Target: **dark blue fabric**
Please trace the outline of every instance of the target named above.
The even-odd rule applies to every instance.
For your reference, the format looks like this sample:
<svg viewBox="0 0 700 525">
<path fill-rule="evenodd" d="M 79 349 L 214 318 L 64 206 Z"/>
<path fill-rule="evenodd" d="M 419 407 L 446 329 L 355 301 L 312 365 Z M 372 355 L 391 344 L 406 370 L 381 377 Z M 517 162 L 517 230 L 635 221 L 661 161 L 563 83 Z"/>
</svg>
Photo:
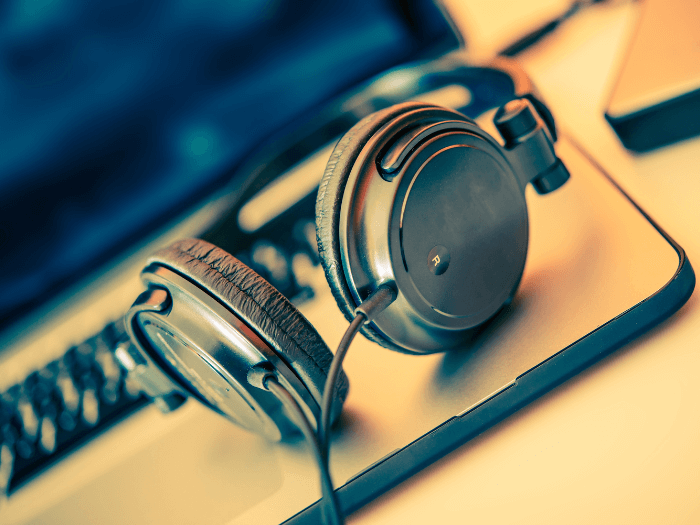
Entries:
<svg viewBox="0 0 700 525">
<path fill-rule="evenodd" d="M 11 0 L 0 5 L 0 311 L 0 327 L 132 242 L 177 210 L 224 182 L 228 170 L 254 145 L 277 128 L 361 80 L 412 57 L 450 31 L 430 2 L 417 2 L 424 23 L 416 24 L 405 16 L 406 7 L 388 1 L 168 0 L 150 2 L 107 0 Z"/>
</svg>

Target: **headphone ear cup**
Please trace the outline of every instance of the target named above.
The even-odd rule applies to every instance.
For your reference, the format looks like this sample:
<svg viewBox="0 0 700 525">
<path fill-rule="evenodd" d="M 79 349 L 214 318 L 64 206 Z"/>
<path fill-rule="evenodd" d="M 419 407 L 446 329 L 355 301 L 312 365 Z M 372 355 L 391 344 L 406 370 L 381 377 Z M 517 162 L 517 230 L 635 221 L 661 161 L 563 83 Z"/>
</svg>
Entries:
<svg viewBox="0 0 700 525">
<path fill-rule="evenodd" d="M 356 306 L 347 283 L 342 265 L 339 241 L 339 232 L 340 212 L 344 190 L 351 171 L 360 152 L 374 134 L 385 125 L 397 117 L 411 110 L 437 107 L 432 105 L 418 102 L 409 102 L 392 106 L 367 116 L 350 129 L 340 140 L 331 154 L 318 190 L 316 205 L 316 229 L 319 254 L 329 286 L 340 310 L 349 322 L 353 319 Z M 413 353 L 386 340 L 368 325 L 363 325 L 361 331 L 364 336 L 386 348 L 405 353 Z"/>
<path fill-rule="evenodd" d="M 185 239 L 155 253 L 148 262 L 168 267 L 212 295 L 260 336 L 268 345 L 299 377 L 320 406 L 323 391 L 333 355 L 321 337 L 309 322 L 281 293 L 259 275 L 240 261 L 223 250 L 205 241 L 196 239 Z M 349 388 L 348 378 L 342 372 L 335 390 L 335 403 L 332 409 L 332 419 L 339 415 Z"/>
</svg>

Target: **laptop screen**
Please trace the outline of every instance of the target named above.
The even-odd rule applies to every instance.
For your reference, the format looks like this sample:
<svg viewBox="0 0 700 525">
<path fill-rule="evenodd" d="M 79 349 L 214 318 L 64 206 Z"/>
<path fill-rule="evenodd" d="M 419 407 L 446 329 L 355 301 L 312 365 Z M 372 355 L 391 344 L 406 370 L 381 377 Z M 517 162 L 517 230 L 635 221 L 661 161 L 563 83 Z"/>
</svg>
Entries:
<svg viewBox="0 0 700 525">
<path fill-rule="evenodd" d="M 186 0 L 159 2 L 65 0 L 54 2 L 15 0 L 4 5 L 0 14 L 0 98 L 2 121 L 0 128 L 0 311 L 0 333 L 27 312 L 112 257 L 186 207 L 229 181 L 231 170 L 251 148 L 279 128 L 364 79 L 400 63 L 457 46 L 457 39 L 437 8 L 429 1 L 351 0 L 333 2 L 298 0 Z"/>
</svg>

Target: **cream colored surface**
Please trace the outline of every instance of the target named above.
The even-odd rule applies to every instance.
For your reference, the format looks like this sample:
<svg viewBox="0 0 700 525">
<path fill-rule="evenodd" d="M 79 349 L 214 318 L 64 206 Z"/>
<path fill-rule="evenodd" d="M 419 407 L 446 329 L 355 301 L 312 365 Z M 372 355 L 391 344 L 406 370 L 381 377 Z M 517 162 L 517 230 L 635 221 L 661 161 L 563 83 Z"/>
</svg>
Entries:
<svg viewBox="0 0 700 525">
<path fill-rule="evenodd" d="M 634 24 L 634 33 L 631 37 L 636 40 L 634 46 L 625 52 L 625 60 L 620 70 L 619 77 L 612 92 L 606 113 L 613 117 L 621 117 L 659 104 L 700 88 L 700 3 L 696 0 L 646 0 L 640 7 L 640 19 L 638 24 Z"/>
<path fill-rule="evenodd" d="M 471 58 L 475 60 L 487 59 L 531 32 L 564 14 L 574 4 L 573 0 L 548 0 L 526 1 L 500 0 L 444 0 L 438 3 L 443 4 L 456 25 L 464 36 L 466 47 Z"/>
<path fill-rule="evenodd" d="M 700 330 L 700 308 L 697 290 L 681 311 L 665 323 L 421 473 L 351 517 L 349 523 L 375 524 L 410 523 L 613 523 L 658 524 L 665 523 L 700 523 Z M 697 270 L 700 259 L 700 138 L 693 139 L 641 156 L 632 156 L 623 148 L 603 118 L 604 107 L 635 5 L 603 6 L 588 9 L 521 58 L 555 112 L 559 122 L 589 149 L 617 180 L 686 250 Z"/>
<path fill-rule="evenodd" d="M 700 369 L 700 309 L 696 295 L 674 318 L 460 449 L 353 516 L 349 523 L 698 523 L 700 519 L 700 388 L 696 379 Z M 334 443 L 334 474 L 339 484 L 368 464 L 450 416 L 458 413 L 531 366 L 660 287 L 674 260 L 645 223 L 636 221 L 602 179 L 575 178 L 584 166 L 573 151 L 561 146 L 577 168 L 570 188 L 547 197 L 528 196 L 532 211 L 532 250 L 518 302 L 497 333 L 498 344 L 486 342 L 476 353 L 459 356 L 410 357 L 382 350 L 360 339 L 350 352 L 346 368 L 353 384 L 341 431 Z M 318 498 L 315 467 L 301 443 L 270 447 L 191 402 L 167 418 L 150 407 L 94 441 L 14 495 L 0 520 L 9 523 L 274 523 Z M 589 9 L 523 58 L 565 128 L 599 158 L 625 188 L 686 248 L 692 261 L 700 261 L 700 214 L 696 203 L 700 194 L 700 140 L 691 141 L 642 157 L 629 157 L 602 118 L 608 76 L 628 20 L 629 7 Z M 332 347 L 339 341 L 346 324 L 327 292 L 303 310 Z M 556 330 L 545 332 L 522 317 L 522 312 L 549 314 L 560 324 Z M 110 302 L 108 315 L 135 295 L 139 283 L 130 280 Z M 496 376 L 479 374 L 479 367 L 498 368 L 499 354 L 516 357 L 513 368 L 497 370 Z M 536 350 L 549 341 L 541 356 L 513 347 L 517 340 Z M 636 258 L 638 265 L 611 255 L 613 246 Z M 569 315 L 572 304 L 580 309 Z"/>
</svg>

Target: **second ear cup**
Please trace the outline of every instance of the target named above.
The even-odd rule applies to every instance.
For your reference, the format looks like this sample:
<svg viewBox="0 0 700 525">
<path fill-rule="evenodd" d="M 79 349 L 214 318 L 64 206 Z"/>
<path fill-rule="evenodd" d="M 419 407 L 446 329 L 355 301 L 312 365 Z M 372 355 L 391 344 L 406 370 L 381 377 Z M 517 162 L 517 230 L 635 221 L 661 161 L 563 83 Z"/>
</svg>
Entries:
<svg viewBox="0 0 700 525">
<path fill-rule="evenodd" d="M 341 252 L 341 209 L 348 180 L 356 166 L 358 157 L 370 140 L 380 132 L 394 138 L 400 136 L 406 131 L 419 129 L 423 126 L 445 122 L 457 122 L 473 124 L 471 120 L 458 112 L 437 106 L 418 102 L 408 102 L 390 107 L 370 115 L 358 123 L 345 134 L 336 146 L 329 160 L 319 187 L 316 204 L 316 222 L 319 253 L 328 283 L 340 309 L 348 321 L 352 320 L 357 303 L 353 296 L 344 269 Z M 425 353 L 398 345 L 384 337 L 370 325 L 363 325 L 361 331 L 365 337 L 389 349 L 404 353 L 419 354 Z M 389 147 L 393 143 L 390 138 Z"/>
<path fill-rule="evenodd" d="M 237 259 L 218 247 L 199 239 L 185 239 L 157 252 L 149 259 L 148 263 L 166 267 L 176 272 L 215 298 L 256 333 L 297 375 L 319 405 L 321 400 L 325 382 L 333 356 L 318 333 L 304 316 L 279 292 L 260 276 Z M 333 417 L 337 416 L 347 395 L 349 384 L 346 375 L 342 374 L 336 386 Z"/>
<path fill-rule="evenodd" d="M 339 235 L 341 206 L 346 184 L 360 152 L 365 146 L 370 138 L 386 125 L 400 116 L 416 110 L 428 109 L 442 115 L 444 119 L 467 119 L 461 114 L 432 105 L 418 102 L 408 102 L 393 106 L 369 115 L 355 125 L 342 137 L 331 154 L 319 187 L 316 204 L 316 219 L 317 237 L 320 259 L 333 295 L 340 309 L 348 321 L 352 320 L 356 305 L 345 277 L 341 259 Z M 370 340 L 390 349 L 404 353 L 415 353 L 393 343 L 380 335 L 370 325 L 363 325 L 361 332 Z"/>
</svg>

